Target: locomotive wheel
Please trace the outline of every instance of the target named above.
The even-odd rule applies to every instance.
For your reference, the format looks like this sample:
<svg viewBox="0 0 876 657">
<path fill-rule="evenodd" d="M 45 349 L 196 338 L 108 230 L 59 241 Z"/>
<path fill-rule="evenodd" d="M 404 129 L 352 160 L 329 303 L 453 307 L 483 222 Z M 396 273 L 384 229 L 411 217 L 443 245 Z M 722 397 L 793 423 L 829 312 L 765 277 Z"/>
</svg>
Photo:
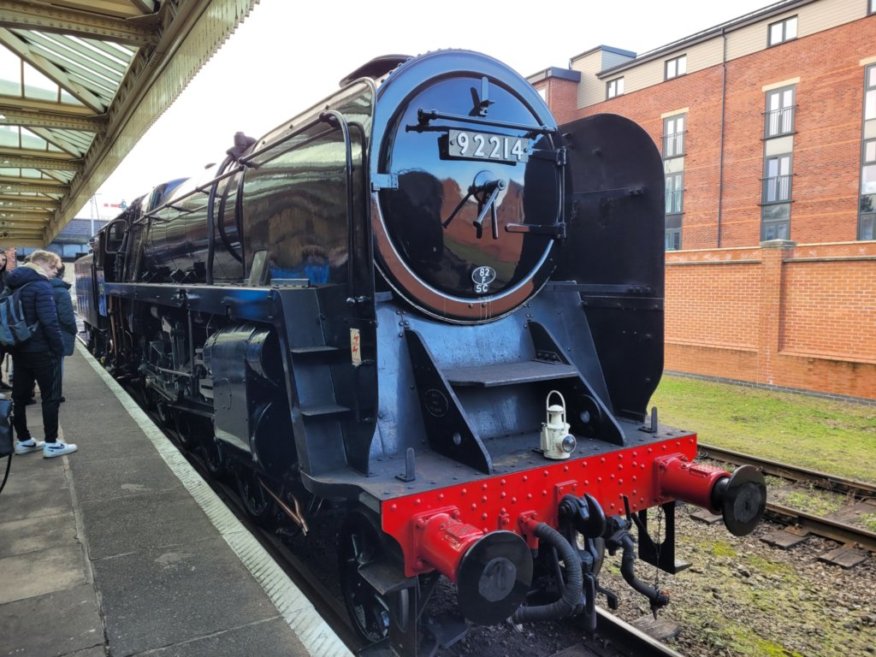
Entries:
<svg viewBox="0 0 876 657">
<path fill-rule="evenodd" d="M 254 471 L 247 467 L 242 466 L 237 469 L 237 483 L 238 491 L 245 509 L 250 516 L 258 522 L 263 523 L 273 516 L 274 504 L 272 499 L 264 489 Z"/>
<path fill-rule="evenodd" d="M 172 422 L 176 439 L 180 446 L 186 450 L 191 450 L 199 442 L 198 429 L 198 418 L 194 417 L 187 413 L 175 410 L 170 413 L 169 421 Z"/>
<path fill-rule="evenodd" d="M 223 476 L 227 471 L 225 460 L 221 445 L 212 435 L 206 435 L 203 440 L 200 447 L 205 466 L 210 474 L 215 477 Z"/>
<path fill-rule="evenodd" d="M 390 610 L 388 601 L 373 588 L 360 574 L 359 569 L 377 560 L 385 552 L 386 546 L 380 532 L 368 518 L 357 512 L 349 515 L 344 522 L 340 533 L 339 562 L 340 580 L 344 602 L 357 634 L 370 643 L 375 643 L 387 637 L 389 633 L 390 623 Z"/>
<path fill-rule="evenodd" d="M 145 387 L 145 382 L 142 386 L 146 409 L 150 411 L 155 411 L 158 413 L 159 417 L 163 422 L 163 418 L 161 415 L 161 409 L 159 407 L 159 397 L 155 391 L 150 388 Z"/>
</svg>

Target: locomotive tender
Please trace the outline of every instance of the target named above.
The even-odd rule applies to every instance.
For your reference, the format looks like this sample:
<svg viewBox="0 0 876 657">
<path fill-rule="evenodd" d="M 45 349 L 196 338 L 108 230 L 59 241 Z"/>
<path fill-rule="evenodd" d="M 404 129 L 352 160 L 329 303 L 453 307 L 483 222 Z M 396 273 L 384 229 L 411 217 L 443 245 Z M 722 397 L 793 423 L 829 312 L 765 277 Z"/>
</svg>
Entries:
<svg viewBox="0 0 876 657">
<path fill-rule="evenodd" d="M 423 606 L 441 574 L 456 584 L 461 614 L 472 623 L 518 622 L 581 615 L 588 630 L 595 627 L 595 599 L 602 590 L 597 579 L 605 551 L 623 551 L 622 575 L 658 609 L 668 597 L 634 576 L 636 525 L 639 558 L 675 573 L 674 503 L 677 499 L 722 512 L 730 532 L 743 536 L 758 524 L 766 501 L 763 478 L 750 467 L 730 473 L 696 463 L 696 434 L 664 427 L 646 408 L 663 368 L 663 166 L 653 142 L 640 127 L 616 115 L 597 115 L 559 127 L 538 93 L 512 69 L 480 53 L 448 50 L 411 58 L 392 55 L 369 62 L 343 81 L 338 93 L 257 141 L 238 135 L 226 159 L 201 181 L 171 181 L 141 198 L 97 236 L 92 254 L 76 262 L 77 295 L 92 349 L 116 375 L 135 384 L 163 419 L 176 425 L 185 446 L 202 450 L 209 470 L 235 476 L 244 506 L 257 519 L 282 517 L 304 531 L 320 519 L 316 499 L 347 506 L 339 543 L 341 588 L 355 627 L 363 637 L 400 655 L 428 654 L 436 643 L 459 637 L 454 625 L 431 619 L 425 632 Z M 658 506 L 663 537 L 651 538 L 646 518 Z"/>
</svg>

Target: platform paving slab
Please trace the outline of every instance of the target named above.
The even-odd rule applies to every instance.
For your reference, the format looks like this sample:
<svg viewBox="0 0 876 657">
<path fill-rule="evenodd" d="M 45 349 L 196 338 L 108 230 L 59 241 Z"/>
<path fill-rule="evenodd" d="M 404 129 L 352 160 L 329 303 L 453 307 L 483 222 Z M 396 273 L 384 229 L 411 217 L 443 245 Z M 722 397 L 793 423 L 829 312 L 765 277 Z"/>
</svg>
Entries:
<svg viewBox="0 0 876 657">
<path fill-rule="evenodd" d="M 0 605 L 11 602 L 66 589 L 88 581 L 81 548 L 74 544 L 45 549 L 21 555 L 12 556 L 0 559 L 0 574 L 2 574 L 3 586 L 0 590 Z"/>
<path fill-rule="evenodd" d="M 77 461 L 92 463 L 98 463 L 110 459 L 124 458 L 140 456 L 149 456 L 155 453 L 154 446 L 146 440 L 132 441 L 120 438 L 115 435 L 101 436 L 92 431 L 81 428 L 75 432 L 71 430 L 69 441 L 78 444 L 80 449 L 76 454 Z M 124 431 L 141 433 L 138 427 L 134 426 Z M 71 418 L 67 420 L 67 424 L 77 421 Z"/>
<path fill-rule="evenodd" d="M 24 456 L 14 456 L 9 479 L 0 499 L 0 526 L 6 522 L 41 516 L 55 515 L 61 510 L 71 510 L 72 504 L 64 470 L 62 465 L 43 459 L 40 455 L 32 454 Z"/>
<path fill-rule="evenodd" d="M 49 547 L 54 547 L 72 544 L 76 541 L 75 519 L 72 509 L 65 509 L 60 513 L 49 515 L 40 515 L 17 520 L 13 520 L 0 524 L 0 558 L 36 552 Z"/>
<path fill-rule="evenodd" d="M 287 657 L 291 654 L 299 654 L 304 647 L 291 647 L 288 642 L 288 626 L 281 618 L 273 618 L 263 621 L 259 621 L 240 627 L 230 629 L 205 637 L 156 650 L 152 650 L 142 653 L 137 657 L 239 657 L 245 655 L 264 657 Z"/>
<path fill-rule="evenodd" d="M 99 646 L 66 654 L 61 657 L 107 657 L 107 652 L 103 646 Z"/>
<path fill-rule="evenodd" d="M 221 632 L 227 628 L 278 617 L 277 610 L 221 538 L 211 537 L 189 545 L 146 549 L 112 558 L 98 559 L 93 562 L 95 577 L 101 588 L 108 638 L 115 654 L 130 655 Z"/>
<path fill-rule="evenodd" d="M 85 657 L 89 649 L 97 649 L 96 655 L 105 655 L 103 648 L 105 642 L 102 623 L 93 586 L 89 584 L 81 584 L 68 589 L 31 597 L 7 604 L 2 609 L 4 639 L 0 639 L 0 654 L 18 657 L 52 657 L 78 655 Z"/>
<path fill-rule="evenodd" d="M 84 504 L 91 502 L 176 489 L 181 487 L 180 481 L 161 463 L 155 450 L 151 447 L 151 453 L 133 454 L 124 457 L 100 459 L 100 467 L 84 467 L 92 462 L 84 460 L 71 461 L 70 466 L 76 481 L 78 499 Z"/>
<path fill-rule="evenodd" d="M 194 542 L 215 533 L 213 526 L 184 488 L 81 502 L 81 512 L 88 539 L 90 557 L 95 560 L 145 549 L 182 545 Z"/>
</svg>

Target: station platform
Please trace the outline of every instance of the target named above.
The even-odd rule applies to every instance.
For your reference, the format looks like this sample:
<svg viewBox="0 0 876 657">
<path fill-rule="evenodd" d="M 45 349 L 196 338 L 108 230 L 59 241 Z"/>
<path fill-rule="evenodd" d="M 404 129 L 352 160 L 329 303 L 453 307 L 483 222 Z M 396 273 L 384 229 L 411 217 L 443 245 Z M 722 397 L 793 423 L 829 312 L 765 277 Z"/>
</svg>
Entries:
<svg viewBox="0 0 876 657">
<path fill-rule="evenodd" d="M 76 353 L 65 360 L 64 396 L 60 417 L 62 439 L 80 446 L 76 454 L 45 460 L 40 452 L 13 457 L 10 476 L 0 502 L 0 657 L 102 657 L 109 656 L 190 657 L 258 656 L 263 657 L 348 657 L 351 653 L 293 583 L 148 418 L 78 343 Z M 42 437 L 40 404 L 28 406 L 28 425 L 36 439 Z"/>
</svg>

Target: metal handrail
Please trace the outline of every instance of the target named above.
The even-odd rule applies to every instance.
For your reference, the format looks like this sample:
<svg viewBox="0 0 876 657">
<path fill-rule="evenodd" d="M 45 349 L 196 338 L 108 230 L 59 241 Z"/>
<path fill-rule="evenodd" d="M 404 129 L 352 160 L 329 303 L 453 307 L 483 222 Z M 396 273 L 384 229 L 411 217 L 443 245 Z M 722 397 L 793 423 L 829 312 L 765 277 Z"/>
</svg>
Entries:
<svg viewBox="0 0 876 657">
<path fill-rule="evenodd" d="M 782 175 L 778 176 L 768 177 L 763 179 L 764 191 L 763 198 L 765 203 L 783 202 L 790 201 L 791 175 Z"/>
<path fill-rule="evenodd" d="M 766 136 L 768 137 L 784 135 L 793 132 L 793 127 L 795 106 L 781 108 L 774 110 L 768 110 L 764 113 L 765 117 Z"/>
</svg>

